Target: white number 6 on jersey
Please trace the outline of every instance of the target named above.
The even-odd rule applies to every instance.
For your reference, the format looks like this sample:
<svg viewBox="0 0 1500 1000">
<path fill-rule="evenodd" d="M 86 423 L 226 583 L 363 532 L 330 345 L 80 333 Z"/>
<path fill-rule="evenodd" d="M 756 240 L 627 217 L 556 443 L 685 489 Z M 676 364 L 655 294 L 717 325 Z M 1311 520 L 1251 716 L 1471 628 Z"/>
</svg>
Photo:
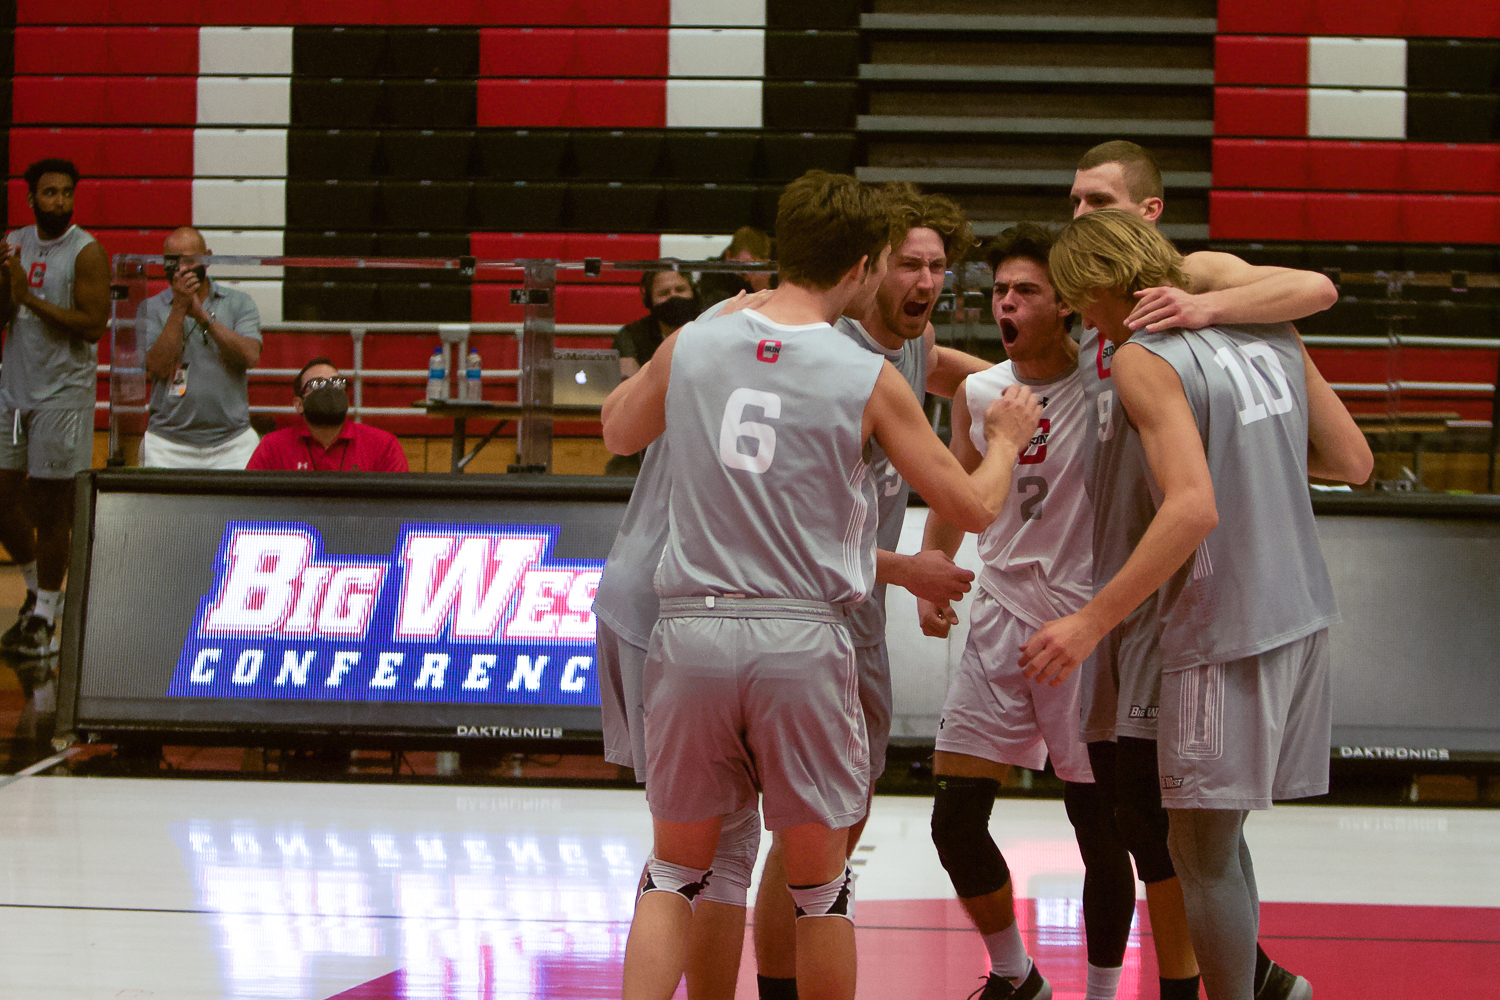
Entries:
<svg viewBox="0 0 1500 1000">
<path fill-rule="evenodd" d="M 776 430 L 767 423 L 742 419 L 747 408 L 755 407 L 761 410 L 766 421 L 779 418 L 781 410 L 781 398 L 773 393 L 742 387 L 731 393 L 725 408 L 719 436 L 719 453 L 721 460 L 726 466 L 759 474 L 764 473 L 773 462 L 776 444 Z M 754 455 L 740 451 L 740 439 L 749 437 L 756 440 Z"/>
</svg>

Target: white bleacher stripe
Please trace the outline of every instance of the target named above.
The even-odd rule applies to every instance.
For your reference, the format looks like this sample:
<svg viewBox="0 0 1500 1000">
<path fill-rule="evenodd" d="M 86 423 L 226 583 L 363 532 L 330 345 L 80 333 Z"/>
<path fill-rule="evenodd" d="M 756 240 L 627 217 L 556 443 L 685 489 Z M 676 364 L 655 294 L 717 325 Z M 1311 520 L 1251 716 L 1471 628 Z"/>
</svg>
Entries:
<svg viewBox="0 0 1500 1000">
<path fill-rule="evenodd" d="M 1314 87 L 1404 88 L 1406 84 L 1407 61 L 1406 40 L 1401 38 L 1357 38 L 1313 37 L 1309 39 L 1308 64 L 1308 85 Z"/>
<path fill-rule="evenodd" d="M 666 85 L 666 125 L 673 128 L 761 128 L 763 123 L 762 84 L 761 80 L 667 80 Z"/>
<path fill-rule="evenodd" d="M 765 31 L 758 29 L 674 28 L 669 31 L 669 77 L 759 78 L 765 77 Z"/>
<path fill-rule="evenodd" d="M 249 295 L 255 303 L 260 314 L 260 320 L 263 325 L 283 322 L 283 286 L 281 280 L 224 280 L 223 285 L 241 290 Z"/>
<path fill-rule="evenodd" d="M 1406 130 L 1406 92 L 1402 90 L 1356 90 L 1321 88 L 1310 88 L 1308 92 L 1308 136 L 1314 138 L 1385 139 L 1404 139 Z"/>
<path fill-rule="evenodd" d="M 706 260 L 718 256 L 727 248 L 732 238 L 730 235 L 691 235 L 663 234 L 660 238 L 660 257 L 665 258 L 675 258 L 681 260 Z"/>
<path fill-rule="evenodd" d="M 292 49 L 293 29 L 289 27 L 202 27 L 199 31 L 199 75 L 268 76 L 289 76 L 292 72 Z"/>
<path fill-rule="evenodd" d="M 197 120 L 200 125 L 286 125 L 290 123 L 290 77 L 199 77 L 197 84 Z"/>
<path fill-rule="evenodd" d="M 766 0 L 671 0 L 670 23 L 674 26 L 764 26 L 766 22 Z"/>
<path fill-rule="evenodd" d="M 288 171 L 287 134 L 286 129 L 235 129 L 199 128 L 194 131 L 194 176 L 202 177 L 285 177 Z"/>
<path fill-rule="evenodd" d="M 201 231 L 211 252 L 218 255 L 279 256 L 283 254 L 284 243 L 283 232 L 279 230 L 247 230 L 205 229 Z M 249 265 L 244 266 L 214 265 L 210 270 L 211 278 L 235 278 L 278 279 L 284 276 L 284 267 Z"/>
<path fill-rule="evenodd" d="M 234 228 L 284 227 L 286 219 L 286 183 L 284 179 L 194 179 L 193 184 L 193 225 L 201 227 Z"/>
</svg>

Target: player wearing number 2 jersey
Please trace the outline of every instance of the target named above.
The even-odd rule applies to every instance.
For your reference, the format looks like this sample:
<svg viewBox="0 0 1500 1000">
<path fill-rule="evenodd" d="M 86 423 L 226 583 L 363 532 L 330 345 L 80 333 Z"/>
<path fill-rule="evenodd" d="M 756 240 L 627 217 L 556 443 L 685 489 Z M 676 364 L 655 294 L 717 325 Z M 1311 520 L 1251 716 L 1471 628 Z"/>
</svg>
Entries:
<svg viewBox="0 0 1500 1000">
<path fill-rule="evenodd" d="M 1066 677 L 1094 644 L 1159 587 L 1158 665 L 1163 672 L 1158 760 L 1163 800 L 1170 814 L 1169 849 L 1184 892 L 1190 934 L 1209 1000 L 1250 1000 L 1256 993 L 1258 897 L 1242 829 L 1247 809 L 1268 808 L 1272 799 L 1318 794 L 1326 789 L 1331 720 L 1326 627 L 1335 615 L 1329 581 L 1317 542 L 1306 481 L 1309 474 L 1359 483 L 1368 476 L 1373 460 L 1362 435 L 1287 327 L 1224 327 L 1132 336 L 1127 322 L 1138 291 L 1163 285 L 1186 286 L 1181 257 L 1150 223 L 1134 213 L 1106 209 L 1075 220 L 1061 235 L 1049 259 L 1059 293 L 1118 348 L 1111 363 L 1114 387 L 1150 470 L 1139 475 L 1155 502 L 1154 515 L 1128 559 L 1081 610 L 1045 625 L 1026 645 L 1021 662 L 1037 681 Z M 1116 432 L 1105 452 L 1130 445 Z"/>
<path fill-rule="evenodd" d="M 777 212 L 782 284 L 761 308 L 690 326 L 665 341 L 649 365 L 613 393 L 603 415 L 606 444 L 617 453 L 635 452 L 666 431 L 671 486 L 668 541 L 655 579 L 662 611 L 648 650 L 645 683 L 647 783 L 656 839 L 626 953 L 624 999 L 670 997 L 680 979 L 691 905 L 707 883 L 722 817 L 746 806 L 760 790 L 768 826 L 784 834 L 787 882 L 797 908 L 799 994 L 844 999 L 854 995 L 852 879 L 846 864 L 847 827 L 863 813 L 868 781 L 865 738 L 845 613 L 868 597 L 874 578 L 874 497 L 865 444 L 873 435 L 901 474 L 936 507 L 965 525 L 981 526 L 996 514 L 1004 496 L 1003 441 L 1017 451 L 1035 428 L 1036 403 L 1015 391 L 985 414 L 995 459 L 966 477 L 925 423 L 910 388 L 892 367 L 829 325 L 857 299 L 872 296 L 883 275 L 890 228 L 886 201 L 852 178 L 813 172 L 787 187 Z"/>
</svg>

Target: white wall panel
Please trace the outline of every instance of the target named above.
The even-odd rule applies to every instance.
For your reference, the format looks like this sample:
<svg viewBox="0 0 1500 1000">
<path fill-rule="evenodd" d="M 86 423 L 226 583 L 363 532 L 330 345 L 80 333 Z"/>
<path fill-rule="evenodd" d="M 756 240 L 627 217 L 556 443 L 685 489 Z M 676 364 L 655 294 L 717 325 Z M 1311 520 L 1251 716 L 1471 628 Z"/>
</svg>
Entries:
<svg viewBox="0 0 1500 1000">
<path fill-rule="evenodd" d="M 1309 39 L 1309 61 L 1308 84 L 1314 87 L 1345 87 L 1404 88 L 1406 84 L 1407 53 L 1405 39 L 1313 37 Z"/>
<path fill-rule="evenodd" d="M 672 28 L 669 33 L 669 77 L 763 78 L 765 74 L 765 34 L 762 29 Z"/>
<path fill-rule="evenodd" d="M 198 123 L 233 125 L 288 125 L 290 117 L 290 79 L 286 77 L 199 77 L 197 87 Z"/>
<path fill-rule="evenodd" d="M 693 128 L 758 128 L 762 126 L 762 85 L 760 80 L 667 80 L 666 123 L 668 127 Z"/>
<path fill-rule="evenodd" d="M 283 129 L 200 129 L 194 132 L 194 175 L 201 177 L 285 177 L 287 173 L 287 131 Z"/>
<path fill-rule="evenodd" d="M 284 179 L 270 180 L 228 180 L 194 179 L 193 184 L 193 224 L 198 227 L 227 228 L 259 228 L 284 227 L 286 219 L 286 183 Z"/>
<path fill-rule="evenodd" d="M 289 27 L 202 27 L 199 36 L 199 74 L 204 75 L 272 75 L 289 76 L 292 72 L 292 47 L 293 29 Z"/>
<path fill-rule="evenodd" d="M 1310 88 L 1308 95 L 1308 137 L 1320 138 L 1404 139 L 1406 126 L 1406 91 Z"/>
<path fill-rule="evenodd" d="M 766 24 L 766 0 L 671 0 L 671 25 L 712 26 L 762 26 Z"/>
</svg>

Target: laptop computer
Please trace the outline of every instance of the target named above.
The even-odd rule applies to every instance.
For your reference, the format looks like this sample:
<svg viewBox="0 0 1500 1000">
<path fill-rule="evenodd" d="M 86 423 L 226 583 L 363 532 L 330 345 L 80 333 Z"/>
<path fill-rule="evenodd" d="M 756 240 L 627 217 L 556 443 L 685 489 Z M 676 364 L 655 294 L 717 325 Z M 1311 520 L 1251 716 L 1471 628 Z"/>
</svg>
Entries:
<svg viewBox="0 0 1500 1000">
<path fill-rule="evenodd" d="M 621 381 L 619 354 L 616 350 L 594 350 L 570 349 L 554 351 L 553 372 L 553 403 L 559 406 L 597 407 L 602 405 L 609 394 Z"/>
</svg>

